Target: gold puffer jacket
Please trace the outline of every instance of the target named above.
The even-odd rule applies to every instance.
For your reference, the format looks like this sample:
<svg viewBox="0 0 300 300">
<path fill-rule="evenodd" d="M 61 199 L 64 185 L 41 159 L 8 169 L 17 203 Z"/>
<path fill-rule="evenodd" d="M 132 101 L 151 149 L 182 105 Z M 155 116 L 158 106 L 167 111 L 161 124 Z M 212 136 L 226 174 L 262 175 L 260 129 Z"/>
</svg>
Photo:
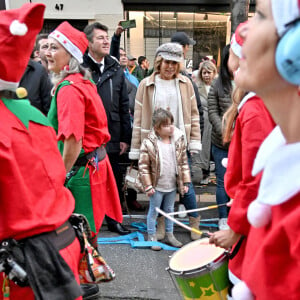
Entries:
<svg viewBox="0 0 300 300">
<path fill-rule="evenodd" d="M 144 139 L 140 149 L 139 170 L 139 178 L 143 184 L 144 188 L 151 186 L 155 188 L 157 184 L 161 169 L 160 168 L 160 159 L 158 146 L 157 142 L 158 138 L 153 129 L 148 135 L 148 137 Z M 188 163 L 187 154 L 183 133 L 179 129 L 175 127 L 174 133 L 171 142 L 175 144 L 175 149 L 177 177 L 177 183 L 179 192 L 183 195 L 184 193 L 184 184 L 190 183 L 191 181 L 190 171 Z"/>
</svg>

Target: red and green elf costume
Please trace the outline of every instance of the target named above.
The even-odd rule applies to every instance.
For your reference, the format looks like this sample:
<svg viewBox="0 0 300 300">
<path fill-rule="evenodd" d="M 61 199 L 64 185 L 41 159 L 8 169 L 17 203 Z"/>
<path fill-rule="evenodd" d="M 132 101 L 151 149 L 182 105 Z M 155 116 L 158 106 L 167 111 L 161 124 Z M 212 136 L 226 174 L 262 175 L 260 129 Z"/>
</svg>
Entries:
<svg viewBox="0 0 300 300">
<path fill-rule="evenodd" d="M 73 134 L 77 142 L 82 138 L 82 150 L 80 156 L 89 153 L 106 144 L 110 139 L 110 135 L 108 131 L 106 114 L 101 99 L 97 92 L 96 87 L 91 81 L 85 80 L 79 72 L 68 76 L 57 86 L 52 101 L 48 117 L 56 132 L 61 154 L 63 153 L 63 142 Z M 107 155 L 103 160 L 80 167 L 77 173 L 68 181 L 67 186 L 72 193 L 75 199 L 75 208 L 74 212 L 84 214 L 87 218 L 90 224 L 92 231 L 97 234 L 101 226 L 104 216 L 107 215 L 119 222 L 122 222 L 122 212 L 119 199 L 118 192 L 114 177 L 108 157 Z"/>
<path fill-rule="evenodd" d="M 1 168 L 0 177 L 0 241 L 11 238 L 18 240 L 55 230 L 65 222 L 74 210 L 74 200 L 70 192 L 63 185 L 65 178 L 65 168 L 57 147 L 55 132 L 45 116 L 30 104 L 29 100 L 14 100 L 1 98 L 0 103 L 0 164 Z M 77 238 L 71 244 L 59 252 L 73 272 L 79 283 L 78 266 L 80 258 L 80 246 Z M 34 300 L 34 295 L 30 287 L 20 287 L 9 281 L 10 290 L 9 295 L 10 299 Z M 0 285 L 3 286 L 4 273 L 0 273 Z M 0 292 L 0 298 L 3 299 L 3 291 L 1 287 Z"/>
</svg>

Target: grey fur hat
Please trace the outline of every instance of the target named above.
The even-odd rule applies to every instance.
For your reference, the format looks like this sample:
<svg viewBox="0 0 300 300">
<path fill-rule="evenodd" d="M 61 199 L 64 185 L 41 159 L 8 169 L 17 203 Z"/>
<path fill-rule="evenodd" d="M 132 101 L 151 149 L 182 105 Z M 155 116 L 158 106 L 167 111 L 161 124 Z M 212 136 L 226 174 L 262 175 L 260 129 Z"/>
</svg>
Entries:
<svg viewBox="0 0 300 300">
<path fill-rule="evenodd" d="M 181 62 L 182 62 L 183 58 L 183 52 L 182 47 L 180 44 L 176 43 L 165 43 L 158 47 L 156 51 L 156 55 L 154 56 L 161 56 L 163 59 L 172 61 Z"/>
</svg>

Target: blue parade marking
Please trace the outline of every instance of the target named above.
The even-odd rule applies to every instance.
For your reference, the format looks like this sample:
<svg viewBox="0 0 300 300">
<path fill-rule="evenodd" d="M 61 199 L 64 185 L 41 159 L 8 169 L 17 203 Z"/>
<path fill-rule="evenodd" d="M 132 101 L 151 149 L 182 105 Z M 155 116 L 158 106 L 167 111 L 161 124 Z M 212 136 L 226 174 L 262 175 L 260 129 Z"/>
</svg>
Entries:
<svg viewBox="0 0 300 300">
<path fill-rule="evenodd" d="M 130 244 L 132 248 L 150 248 L 153 246 L 159 246 L 164 250 L 176 251 L 179 248 L 172 247 L 160 242 L 145 241 L 144 236 L 140 232 L 136 231 L 127 235 L 114 237 L 102 238 L 98 238 L 98 244 L 102 245 L 109 244 Z M 138 240 L 133 240 L 136 239 Z"/>
</svg>

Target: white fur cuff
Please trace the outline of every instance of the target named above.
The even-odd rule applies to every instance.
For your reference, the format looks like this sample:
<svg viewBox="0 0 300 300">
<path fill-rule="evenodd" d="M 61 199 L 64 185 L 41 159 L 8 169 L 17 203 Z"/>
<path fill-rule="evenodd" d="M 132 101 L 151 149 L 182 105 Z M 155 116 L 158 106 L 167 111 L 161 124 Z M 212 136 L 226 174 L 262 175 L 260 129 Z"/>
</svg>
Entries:
<svg viewBox="0 0 300 300">
<path fill-rule="evenodd" d="M 202 145 L 199 141 L 195 140 L 191 140 L 189 144 L 189 150 L 190 152 L 201 151 L 202 149 Z"/>
<path fill-rule="evenodd" d="M 138 160 L 140 156 L 140 150 L 138 149 L 131 149 L 131 151 L 129 153 L 129 159 L 132 160 Z"/>
</svg>

